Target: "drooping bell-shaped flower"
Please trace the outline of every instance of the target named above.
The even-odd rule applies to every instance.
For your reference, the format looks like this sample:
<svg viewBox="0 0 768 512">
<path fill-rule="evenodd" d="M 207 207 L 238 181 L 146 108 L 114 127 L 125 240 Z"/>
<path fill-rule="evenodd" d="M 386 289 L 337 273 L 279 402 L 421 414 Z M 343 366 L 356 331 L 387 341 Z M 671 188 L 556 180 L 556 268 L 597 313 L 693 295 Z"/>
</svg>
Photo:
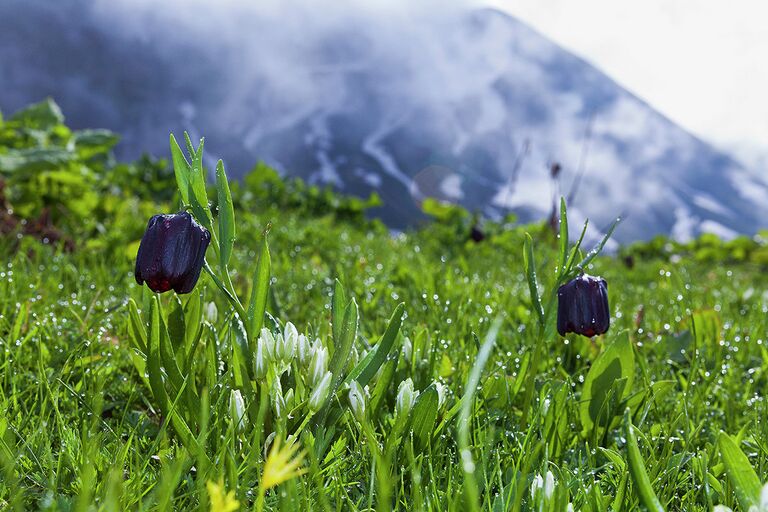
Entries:
<svg viewBox="0 0 768 512">
<path fill-rule="evenodd" d="M 140 285 L 146 282 L 149 288 L 155 292 L 161 293 L 172 289 L 179 294 L 191 292 L 197 281 L 204 263 L 205 253 L 210 242 L 210 233 L 195 221 L 187 211 L 176 214 L 155 215 L 149 221 L 138 250 L 135 271 L 135 278 Z"/>
<path fill-rule="evenodd" d="M 610 317 L 606 281 L 599 277 L 583 274 L 558 288 L 558 305 L 557 326 L 558 332 L 562 335 L 571 332 L 590 337 L 604 333 L 609 329 Z"/>
</svg>

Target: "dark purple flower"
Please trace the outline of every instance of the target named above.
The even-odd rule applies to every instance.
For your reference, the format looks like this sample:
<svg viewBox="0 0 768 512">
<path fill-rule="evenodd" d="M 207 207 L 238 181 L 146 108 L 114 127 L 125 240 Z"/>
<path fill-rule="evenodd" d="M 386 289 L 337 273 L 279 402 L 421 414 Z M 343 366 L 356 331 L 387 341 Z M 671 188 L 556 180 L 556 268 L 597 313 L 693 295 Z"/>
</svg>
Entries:
<svg viewBox="0 0 768 512">
<path fill-rule="evenodd" d="M 138 250 L 135 271 L 135 278 L 140 285 L 146 282 L 149 288 L 155 292 L 162 293 L 171 289 L 180 294 L 191 292 L 199 277 L 204 261 L 206 251 L 210 241 L 210 232 L 195 221 L 188 212 L 181 212 L 177 214 L 155 215 L 150 219 Z"/>
<path fill-rule="evenodd" d="M 609 329 L 610 319 L 606 281 L 599 277 L 583 274 L 558 288 L 558 305 L 557 328 L 560 335 L 571 332 L 590 337 L 604 333 Z"/>
</svg>

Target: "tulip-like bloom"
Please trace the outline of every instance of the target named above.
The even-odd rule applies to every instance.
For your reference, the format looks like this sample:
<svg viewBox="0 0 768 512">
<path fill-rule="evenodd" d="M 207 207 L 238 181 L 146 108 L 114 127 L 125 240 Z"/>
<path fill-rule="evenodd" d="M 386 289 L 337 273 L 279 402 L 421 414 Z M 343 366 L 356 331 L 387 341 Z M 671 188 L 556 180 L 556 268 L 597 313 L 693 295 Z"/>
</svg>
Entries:
<svg viewBox="0 0 768 512">
<path fill-rule="evenodd" d="M 610 317 L 606 281 L 601 278 L 584 274 L 559 287 L 558 292 L 558 305 L 557 328 L 560 335 L 571 332 L 590 337 L 604 333 L 609 329 Z"/>
<path fill-rule="evenodd" d="M 136 261 L 135 274 L 136 281 L 141 285 L 145 282 L 152 291 L 160 293 L 173 289 L 177 294 L 191 293 L 198 280 L 204 262 L 205 254 L 210 241 L 210 233 L 196 222 L 187 211 L 176 214 L 164 215 L 155 215 L 149 221 L 139 247 Z"/>
</svg>

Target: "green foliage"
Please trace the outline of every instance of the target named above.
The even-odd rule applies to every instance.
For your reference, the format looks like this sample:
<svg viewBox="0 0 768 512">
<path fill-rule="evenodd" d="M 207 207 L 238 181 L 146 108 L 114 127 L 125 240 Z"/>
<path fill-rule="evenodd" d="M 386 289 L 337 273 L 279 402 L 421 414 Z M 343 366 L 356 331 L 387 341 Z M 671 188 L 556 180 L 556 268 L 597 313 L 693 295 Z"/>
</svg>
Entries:
<svg viewBox="0 0 768 512">
<path fill-rule="evenodd" d="M 196 191 L 189 184 L 210 173 L 202 167 L 201 149 L 186 142 L 167 156 L 177 169 L 119 164 L 81 144 L 82 157 L 99 179 L 94 225 L 72 226 L 69 232 L 80 249 L 70 252 L 29 237 L 3 237 L 0 246 L 0 510 L 205 510 L 231 492 L 243 510 L 537 510 L 626 511 L 644 508 L 709 512 L 719 503 L 739 511 L 758 503 L 761 484 L 768 479 L 768 434 L 764 393 L 768 382 L 766 275 L 750 247 L 744 260 L 728 257 L 714 263 L 691 252 L 634 252 L 631 270 L 621 257 L 598 256 L 585 262 L 579 243 L 554 236 L 548 226 L 487 222 L 485 240 L 476 244 L 465 237 L 473 218 L 465 212 L 396 236 L 330 194 L 261 170 L 229 185 L 232 209 L 228 208 L 224 168 L 217 169 L 217 180 Z M 205 273 L 192 294 L 155 296 L 132 280 L 134 244 L 151 214 L 175 209 L 180 202 L 208 217 L 215 236 Z M 553 325 L 557 284 L 578 272 L 579 263 L 610 282 L 611 330 L 601 338 L 559 337 Z M 60 114 L 50 105 L 33 109 L 23 131 L 3 122 L 0 156 L 14 149 L 68 145 Z M 277 440 L 296 444 L 281 457 L 265 462 Z M 144 188 L 150 175 L 169 186 Z M 706 238 L 697 243 L 711 247 L 721 243 Z"/>
</svg>

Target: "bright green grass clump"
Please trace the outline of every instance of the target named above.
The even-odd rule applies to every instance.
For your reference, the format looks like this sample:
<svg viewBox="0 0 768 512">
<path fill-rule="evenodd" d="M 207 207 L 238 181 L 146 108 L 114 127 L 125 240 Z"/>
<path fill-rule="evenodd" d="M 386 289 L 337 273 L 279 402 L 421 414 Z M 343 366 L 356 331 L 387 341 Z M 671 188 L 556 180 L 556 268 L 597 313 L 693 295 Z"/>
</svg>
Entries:
<svg viewBox="0 0 768 512">
<path fill-rule="evenodd" d="M 562 253 L 558 241 L 546 226 L 493 225 L 483 243 L 470 242 L 462 219 L 451 218 L 405 234 L 393 235 L 379 224 L 333 210 L 309 212 L 296 191 L 290 204 L 273 205 L 245 185 L 233 188 L 238 234 L 230 264 L 232 287 L 241 298 L 250 295 L 268 221 L 271 282 L 264 325 L 284 341 L 293 324 L 309 345 L 265 349 L 266 367 L 238 365 L 243 336 L 233 322 L 234 310 L 207 273 L 189 296 L 163 295 L 155 307 L 153 294 L 133 281 L 131 260 L 117 249 L 87 250 L 64 251 L 26 237 L 5 236 L 0 251 L 0 509 L 19 510 L 568 510 L 711 510 L 719 504 L 741 511 L 760 504 L 760 488 L 768 476 L 768 410 L 764 396 L 768 367 L 768 280 L 763 267 L 745 261 L 717 264 L 680 252 L 683 257 L 637 253 L 630 268 L 624 259 L 600 256 L 584 270 L 607 279 L 612 317 L 609 333 L 593 339 L 555 334 L 552 317 L 541 327 L 531 296 L 523 258 L 526 230 L 532 234 L 540 297 L 550 296 Z M 356 303 L 357 329 L 352 329 L 350 355 L 340 375 L 348 375 L 381 342 L 393 344 L 380 368 L 360 387 L 351 377 L 338 384 L 335 394 L 312 398 L 324 373 L 315 374 L 311 350 L 327 349 L 326 370 L 339 362 L 333 357 L 355 316 L 336 315 Z M 170 391 L 167 402 L 159 400 L 150 369 L 139 371 L 151 348 L 136 346 L 135 303 L 146 335 L 151 337 L 153 306 L 170 336 L 199 315 L 202 335 L 161 358 L 160 382 Z M 403 303 L 402 325 L 391 340 L 385 335 Z M 177 365 L 183 376 L 177 390 L 170 367 Z M 257 333 L 245 343 L 267 343 Z M 184 434 L 180 418 L 192 433 Z"/>
</svg>

